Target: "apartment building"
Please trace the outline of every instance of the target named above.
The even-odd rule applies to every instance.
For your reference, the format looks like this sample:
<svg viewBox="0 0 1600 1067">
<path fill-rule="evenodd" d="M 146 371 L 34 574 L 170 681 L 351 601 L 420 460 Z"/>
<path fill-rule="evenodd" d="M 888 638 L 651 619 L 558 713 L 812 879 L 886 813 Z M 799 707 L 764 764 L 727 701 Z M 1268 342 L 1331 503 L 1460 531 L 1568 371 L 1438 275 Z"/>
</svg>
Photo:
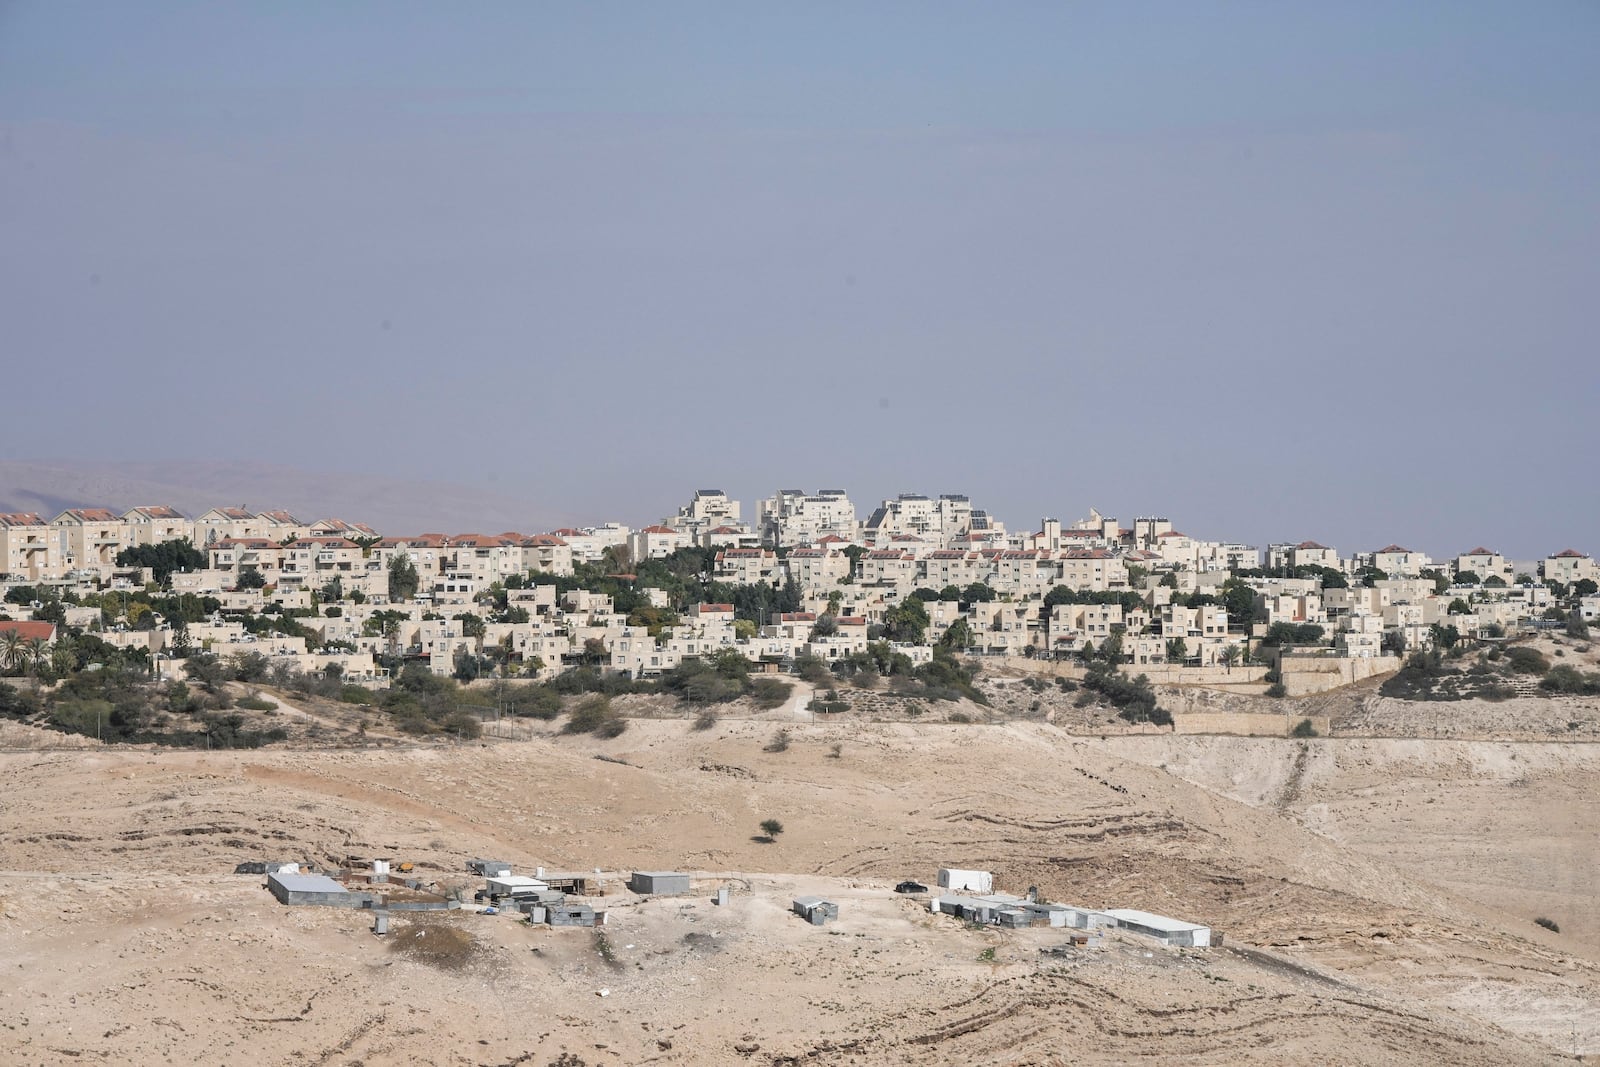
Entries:
<svg viewBox="0 0 1600 1067">
<path fill-rule="evenodd" d="M 148 546 L 176 540 L 194 540 L 195 524 L 172 507 L 163 505 L 151 505 L 131 509 L 122 516 L 127 529 L 129 545 Z"/>
<path fill-rule="evenodd" d="M 37 513 L 0 513 L 0 567 L 12 580 L 34 582 L 61 578 L 68 568 L 61 538 Z"/>
<path fill-rule="evenodd" d="M 855 507 L 842 489 L 822 489 L 813 495 L 798 489 L 786 489 L 758 503 L 758 532 L 764 545 L 775 547 L 816 544 L 821 538 L 831 535 L 847 542 L 855 542 L 860 538 L 861 530 Z"/>
<path fill-rule="evenodd" d="M 116 556 L 131 544 L 131 534 L 122 517 L 105 508 L 77 508 L 64 511 L 49 523 L 68 569 L 96 570 L 104 576 L 116 567 Z"/>
</svg>

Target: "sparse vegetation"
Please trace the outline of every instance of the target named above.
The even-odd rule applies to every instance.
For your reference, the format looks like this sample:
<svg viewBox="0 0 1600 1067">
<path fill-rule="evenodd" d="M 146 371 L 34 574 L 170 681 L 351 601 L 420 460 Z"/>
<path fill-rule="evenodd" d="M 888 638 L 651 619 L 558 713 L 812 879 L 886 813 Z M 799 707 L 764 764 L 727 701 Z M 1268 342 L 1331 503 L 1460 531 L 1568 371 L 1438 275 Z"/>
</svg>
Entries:
<svg viewBox="0 0 1600 1067">
<path fill-rule="evenodd" d="M 764 747 L 764 751 L 771 753 L 780 753 L 788 750 L 791 742 L 790 732 L 786 729 L 779 729 L 769 743 Z"/>
<path fill-rule="evenodd" d="M 1554 933 L 1560 933 L 1560 928 L 1557 922 L 1546 917 L 1541 916 L 1534 919 L 1534 923 L 1539 926 Z"/>
<path fill-rule="evenodd" d="M 1297 738 L 1313 738 L 1319 736 L 1310 718 L 1305 718 L 1295 725 L 1291 731 L 1291 736 Z"/>
</svg>

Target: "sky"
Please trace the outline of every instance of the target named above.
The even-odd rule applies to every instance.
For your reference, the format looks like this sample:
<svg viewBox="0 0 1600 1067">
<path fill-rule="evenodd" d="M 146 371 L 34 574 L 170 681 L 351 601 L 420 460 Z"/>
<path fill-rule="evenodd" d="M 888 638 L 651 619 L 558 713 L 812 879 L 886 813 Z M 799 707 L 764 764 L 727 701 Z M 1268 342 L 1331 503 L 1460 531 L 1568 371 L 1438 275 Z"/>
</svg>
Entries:
<svg viewBox="0 0 1600 1067">
<path fill-rule="evenodd" d="M 844 487 L 862 510 L 897 492 L 961 492 L 1017 530 L 1042 517 L 1166 515 L 1190 535 L 1256 543 L 1313 538 L 1351 553 L 1395 543 L 1445 556 L 1485 543 L 1519 559 L 1600 546 L 1600 368 L 1594 341 L 1600 283 L 1600 6 L 1592 3 L 812 3 L 148 3 L 0 0 L 0 344 L 5 374 L 0 456 L 22 460 L 241 460 L 458 483 L 526 498 L 530 514 L 653 522 L 710 486 L 754 504 L 780 487 Z"/>
</svg>

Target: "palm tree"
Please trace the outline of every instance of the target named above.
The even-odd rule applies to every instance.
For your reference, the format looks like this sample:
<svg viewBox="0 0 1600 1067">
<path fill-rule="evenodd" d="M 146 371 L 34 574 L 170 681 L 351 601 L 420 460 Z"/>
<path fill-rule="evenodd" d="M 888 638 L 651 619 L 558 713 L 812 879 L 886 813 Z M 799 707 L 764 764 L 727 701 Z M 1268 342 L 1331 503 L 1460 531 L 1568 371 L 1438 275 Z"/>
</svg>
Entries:
<svg viewBox="0 0 1600 1067">
<path fill-rule="evenodd" d="M 1226 668 L 1231 672 L 1231 668 L 1240 658 L 1241 650 L 1237 644 L 1228 644 L 1221 652 L 1219 658 Z"/>
<path fill-rule="evenodd" d="M 26 655 L 31 662 L 36 686 L 39 680 L 41 667 L 49 659 L 49 643 L 42 637 L 32 637 L 26 643 Z"/>
<path fill-rule="evenodd" d="M 0 668 L 11 670 L 20 667 L 26 658 L 26 641 L 15 628 L 0 631 Z"/>
</svg>

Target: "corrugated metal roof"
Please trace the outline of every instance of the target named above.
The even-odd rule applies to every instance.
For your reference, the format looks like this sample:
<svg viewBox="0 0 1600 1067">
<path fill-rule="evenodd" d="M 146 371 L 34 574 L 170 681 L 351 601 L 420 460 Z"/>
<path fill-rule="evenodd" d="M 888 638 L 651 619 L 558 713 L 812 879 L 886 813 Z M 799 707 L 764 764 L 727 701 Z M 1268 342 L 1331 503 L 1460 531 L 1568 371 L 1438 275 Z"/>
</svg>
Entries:
<svg viewBox="0 0 1600 1067">
<path fill-rule="evenodd" d="M 349 892 L 344 886 L 324 875 L 293 874 L 273 874 L 268 876 L 270 882 L 275 882 L 290 892 L 339 893 Z"/>
</svg>

